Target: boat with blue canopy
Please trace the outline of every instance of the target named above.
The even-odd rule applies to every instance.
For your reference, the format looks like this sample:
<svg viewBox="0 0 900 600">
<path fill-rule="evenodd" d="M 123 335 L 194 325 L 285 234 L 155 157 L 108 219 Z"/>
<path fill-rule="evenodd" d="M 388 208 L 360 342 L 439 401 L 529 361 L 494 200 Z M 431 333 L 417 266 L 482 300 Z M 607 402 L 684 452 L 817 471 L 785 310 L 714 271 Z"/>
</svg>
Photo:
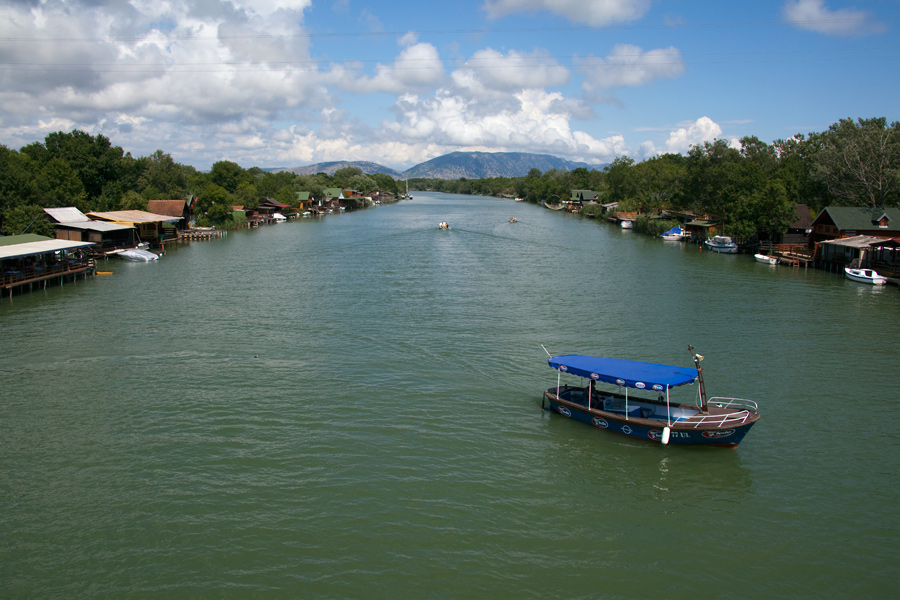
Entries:
<svg viewBox="0 0 900 600">
<path fill-rule="evenodd" d="M 665 232 L 661 234 L 662 239 L 668 241 L 683 241 L 687 239 L 689 235 L 686 231 L 681 228 L 676 226 Z"/>
<path fill-rule="evenodd" d="M 638 439 L 665 444 L 736 447 L 759 418 L 757 403 L 749 400 L 720 397 L 707 398 L 700 363 L 704 358 L 688 346 L 695 364 L 693 368 L 575 354 L 553 356 L 548 353 L 548 364 L 559 373 L 557 385 L 544 391 L 542 408 L 593 426 Z M 671 389 L 697 383 L 697 398 L 695 403 L 674 402 L 670 396 Z M 563 375 L 579 377 L 583 380 L 580 385 L 562 384 Z"/>
</svg>

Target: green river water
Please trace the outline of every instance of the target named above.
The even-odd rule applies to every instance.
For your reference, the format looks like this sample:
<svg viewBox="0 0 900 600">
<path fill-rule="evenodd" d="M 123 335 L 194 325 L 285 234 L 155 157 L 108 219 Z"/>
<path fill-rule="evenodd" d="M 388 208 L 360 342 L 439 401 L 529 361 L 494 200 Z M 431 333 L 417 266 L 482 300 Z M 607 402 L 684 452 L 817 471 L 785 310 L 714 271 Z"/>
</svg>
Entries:
<svg viewBox="0 0 900 600">
<path fill-rule="evenodd" d="M 820 271 L 764 266 L 750 257 L 717 255 L 511 200 L 419 193 L 412 201 L 228 234 L 226 238 L 176 247 L 154 264 L 111 260 L 100 268 L 110 274 L 0 300 L 0 598 L 894 598 L 900 573 L 900 391 L 900 293 L 894 285 L 880 290 Z M 665 447 L 612 435 L 541 410 L 541 392 L 557 382 L 540 344 L 555 354 L 583 353 L 690 366 L 689 343 L 703 356 L 709 394 L 755 399 L 763 416 L 737 450 Z"/>
</svg>

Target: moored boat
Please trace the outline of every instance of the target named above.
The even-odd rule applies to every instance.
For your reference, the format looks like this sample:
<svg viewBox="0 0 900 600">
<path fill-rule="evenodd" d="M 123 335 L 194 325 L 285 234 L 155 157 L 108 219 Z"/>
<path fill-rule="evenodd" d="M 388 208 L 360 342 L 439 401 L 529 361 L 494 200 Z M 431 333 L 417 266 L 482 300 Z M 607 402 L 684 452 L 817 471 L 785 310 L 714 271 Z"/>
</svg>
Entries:
<svg viewBox="0 0 900 600">
<path fill-rule="evenodd" d="M 754 257 L 758 262 L 767 263 L 771 265 L 776 265 L 778 262 L 778 258 L 772 256 L 756 253 L 758 254 L 754 254 Z"/>
<path fill-rule="evenodd" d="M 117 255 L 122 258 L 127 260 L 141 262 L 146 262 L 160 259 L 158 254 L 139 248 L 135 248 L 118 252 Z"/>
<path fill-rule="evenodd" d="M 710 251 L 721 253 L 737 253 L 738 247 L 730 236 L 717 235 L 704 241 L 704 243 Z"/>
<path fill-rule="evenodd" d="M 846 277 L 854 281 L 875 285 L 885 285 L 887 281 L 886 277 L 880 275 L 875 271 L 871 269 L 856 269 L 846 268 L 844 269 Z"/>
<path fill-rule="evenodd" d="M 759 418 L 757 404 L 749 400 L 719 397 L 707 398 L 700 365 L 703 358 L 688 346 L 696 367 L 690 368 L 574 354 L 548 357 L 548 364 L 558 372 L 557 385 L 544 391 L 542 405 L 545 409 L 593 426 L 638 439 L 665 444 L 736 447 Z M 671 389 L 698 382 L 697 403 L 676 403 L 669 398 Z M 587 381 L 587 385 L 575 386 L 561 383 L 562 374 L 578 376 Z M 642 390 L 645 395 L 630 394 L 629 389 Z M 601 389 L 598 384 L 606 384 L 611 390 Z"/>
<path fill-rule="evenodd" d="M 620 227 L 623 229 L 632 229 L 633 227 L 633 222 L 629 220 L 622 220 L 620 223 Z"/>
<path fill-rule="evenodd" d="M 679 227 L 673 227 L 673 228 L 661 234 L 662 239 L 668 241 L 684 241 L 688 236 L 687 232 Z"/>
</svg>

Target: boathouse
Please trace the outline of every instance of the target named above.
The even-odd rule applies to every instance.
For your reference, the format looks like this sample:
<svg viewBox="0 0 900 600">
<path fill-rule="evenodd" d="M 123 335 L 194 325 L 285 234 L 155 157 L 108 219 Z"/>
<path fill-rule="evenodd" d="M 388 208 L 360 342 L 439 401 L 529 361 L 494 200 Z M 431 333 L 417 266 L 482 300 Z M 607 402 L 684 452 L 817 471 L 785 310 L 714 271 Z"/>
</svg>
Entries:
<svg viewBox="0 0 900 600">
<path fill-rule="evenodd" d="M 85 277 L 94 273 L 95 265 L 88 251 L 94 244 L 90 242 L 83 242 L 55 239 L 33 234 L 0 236 L 0 290 L 7 291 L 11 297 L 14 290 L 24 291 L 33 289 L 37 286 L 45 288 L 48 283 L 62 283 L 75 280 L 79 276 Z"/>
<path fill-rule="evenodd" d="M 824 241 L 821 245 L 818 260 L 819 265 L 827 270 L 834 271 L 839 271 L 846 267 L 855 268 L 873 268 L 882 275 L 894 277 L 900 274 L 900 238 L 889 238 L 861 235 L 844 238 Z"/>
<path fill-rule="evenodd" d="M 179 217 L 157 214 L 139 210 L 125 210 L 121 211 L 95 212 L 86 213 L 88 217 L 96 219 L 135 227 L 140 241 L 158 244 L 170 239 L 177 239 L 178 234 L 173 223 L 178 221 Z"/>
<path fill-rule="evenodd" d="M 135 247 L 137 243 L 136 238 L 136 231 L 133 226 L 105 221 L 98 221 L 92 220 L 75 207 L 61 207 L 59 208 L 44 208 L 45 212 L 54 223 L 57 239 L 80 242 L 91 242 L 96 245 L 96 249 L 102 252 Z"/>
</svg>

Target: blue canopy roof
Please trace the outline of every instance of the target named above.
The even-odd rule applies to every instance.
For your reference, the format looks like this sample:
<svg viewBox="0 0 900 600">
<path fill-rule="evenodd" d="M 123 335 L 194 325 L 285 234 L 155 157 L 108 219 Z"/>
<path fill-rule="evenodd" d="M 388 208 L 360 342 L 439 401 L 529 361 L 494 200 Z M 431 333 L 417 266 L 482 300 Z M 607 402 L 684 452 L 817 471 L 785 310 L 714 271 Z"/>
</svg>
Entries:
<svg viewBox="0 0 900 600">
<path fill-rule="evenodd" d="M 684 232 L 680 227 L 676 226 L 660 235 L 666 235 L 683 234 Z"/>
<path fill-rule="evenodd" d="M 668 388 L 692 383 L 698 376 L 698 369 L 616 359 L 579 355 L 562 355 L 548 358 L 549 365 L 559 371 L 611 384 L 635 388 L 662 391 Z"/>
</svg>

